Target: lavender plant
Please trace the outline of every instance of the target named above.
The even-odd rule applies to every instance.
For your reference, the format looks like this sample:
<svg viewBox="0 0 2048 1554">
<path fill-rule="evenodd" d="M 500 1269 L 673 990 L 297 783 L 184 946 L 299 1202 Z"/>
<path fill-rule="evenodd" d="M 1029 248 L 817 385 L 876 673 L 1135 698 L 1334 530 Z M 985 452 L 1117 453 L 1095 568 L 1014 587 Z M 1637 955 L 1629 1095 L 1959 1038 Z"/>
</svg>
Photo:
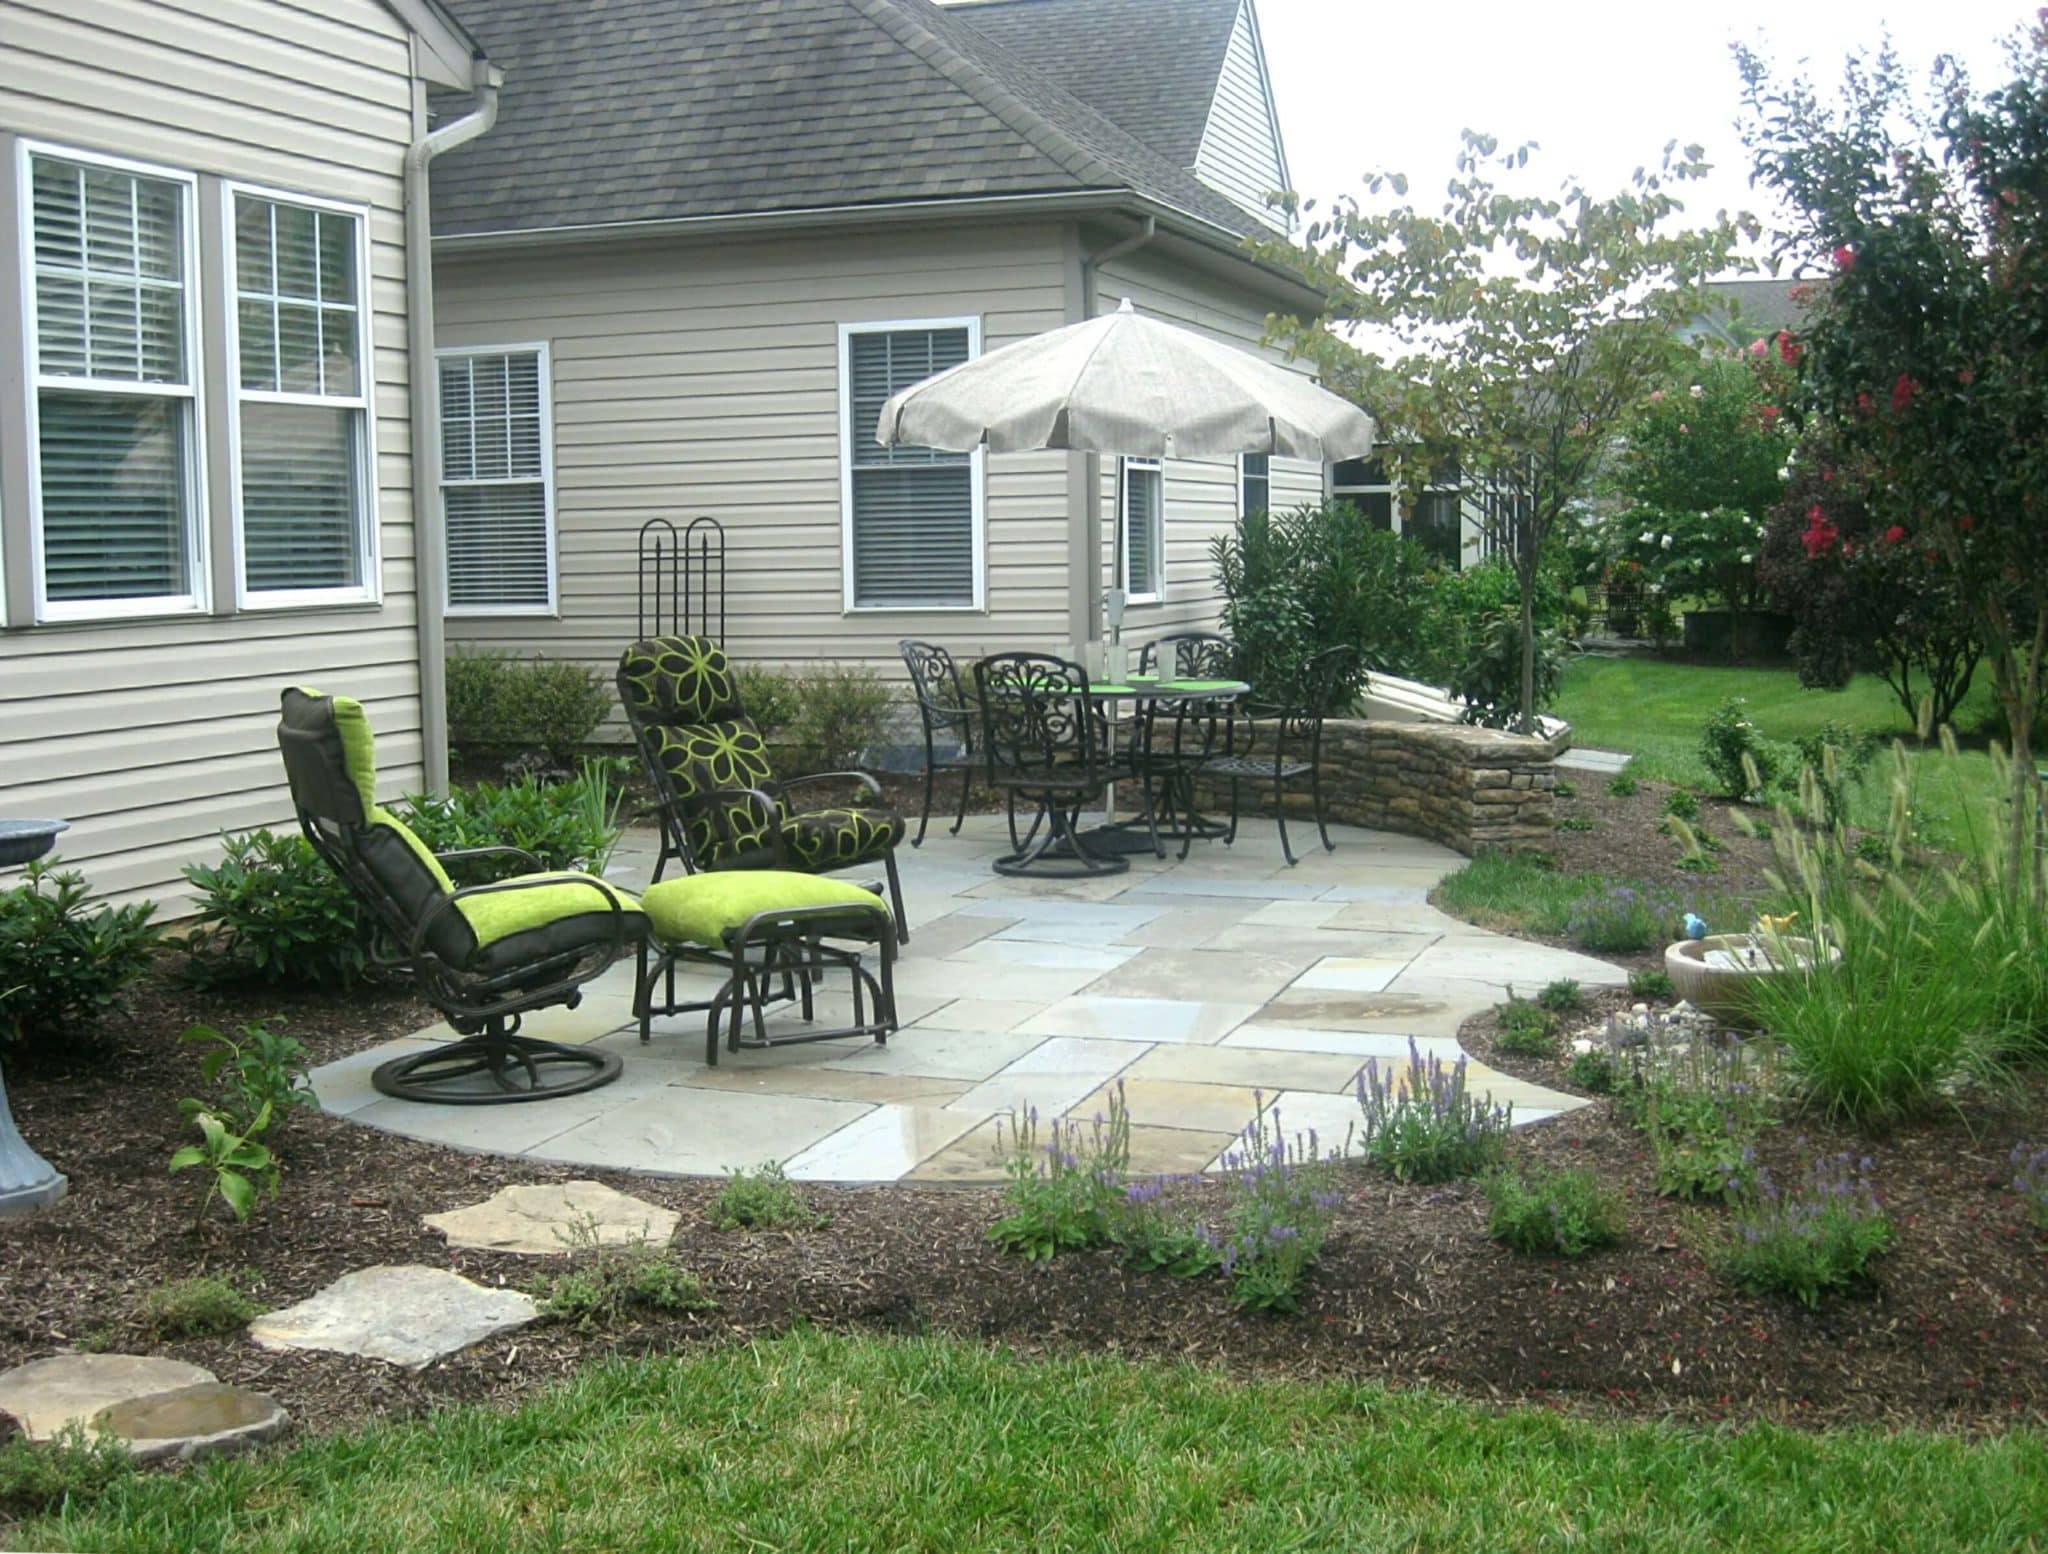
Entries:
<svg viewBox="0 0 2048 1554">
<path fill-rule="evenodd" d="M 1260 1110 L 1222 1160 L 1227 1176 L 1229 1233 L 1220 1247 L 1220 1266 L 1232 1283 L 1232 1300 L 1243 1309 L 1271 1312 L 1296 1311 L 1306 1276 L 1320 1256 L 1337 1202 L 1334 1159 L 1320 1156 L 1315 1130 L 1289 1142 L 1277 1107 Z"/>
<path fill-rule="evenodd" d="M 1431 1183 L 1477 1174 L 1496 1162 L 1511 1124 L 1511 1106 L 1495 1106 L 1466 1092 L 1467 1061 L 1462 1055 L 1452 1066 L 1433 1055 L 1425 1062 L 1411 1037 L 1407 1067 L 1382 1076 L 1377 1058 L 1368 1062 L 1355 1088 L 1364 1116 L 1362 1141 L 1365 1157 L 1400 1182 Z"/>
<path fill-rule="evenodd" d="M 1871 1263 L 1890 1246 L 1893 1231 L 1872 1183 L 1873 1162 L 1867 1157 L 1857 1161 L 1847 1152 L 1814 1160 L 1800 1184 L 1782 1190 L 1767 1170 L 1758 1169 L 1756 1194 L 1739 1209 L 1731 1236 L 1719 1253 L 1719 1265 L 1724 1275 L 1752 1292 L 1787 1294 L 1814 1308 L 1824 1294 L 1867 1280 Z"/>
<path fill-rule="evenodd" d="M 1214 1229 L 1185 1208 L 1176 1196 L 1177 1189 L 1193 1184 L 1198 1178 L 1163 1176 L 1128 1184 L 1122 1202 L 1109 1217 L 1107 1233 L 1128 1267 L 1146 1272 L 1163 1272 L 1178 1278 L 1194 1278 L 1217 1269 L 1222 1259 L 1221 1241 Z"/>
<path fill-rule="evenodd" d="M 2014 1171 L 2011 1187 L 2019 1196 L 2030 1218 L 2038 1229 L 2048 1232 L 2048 1145 L 2028 1145 L 2023 1143 L 2014 1145 L 2010 1158 Z"/>
<path fill-rule="evenodd" d="M 1589 896 L 1567 920 L 1566 933 L 1581 948 L 1594 953 L 1639 953 L 1666 940 L 1692 905 L 1690 898 L 1665 890 L 1640 889 L 1625 885 L 1614 885 L 1599 895 Z"/>
<path fill-rule="evenodd" d="M 1035 1261 L 1048 1261 L 1060 1252 L 1103 1246 L 1109 1242 L 1111 1218 L 1122 1199 L 1129 1154 L 1129 1122 L 1121 1083 L 1111 1094 L 1107 1116 L 1097 1115 L 1086 1128 L 1072 1120 L 1053 1120 L 1042 1144 L 1039 1135 L 1039 1115 L 1036 1108 L 1010 1118 L 1011 1144 L 1006 1165 L 1004 1197 L 1010 1211 L 990 1227 L 989 1236 L 1000 1247 Z"/>
<path fill-rule="evenodd" d="M 1665 1196 L 1733 1202 L 1753 1192 L 1756 1182 L 1755 1141 L 1771 1118 L 1775 1071 L 1771 1048 L 1722 1038 L 1702 1028 L 1655 1023 L 1646 1031 L 1612 1017 L 1608 1022 L 1607 1049 L 1626 1069 L 1616 1088 L 1617 1105 L 1623 1116 L 1642 1129 L 1651 1144 L 1657 1190 Z"/>
</svg>

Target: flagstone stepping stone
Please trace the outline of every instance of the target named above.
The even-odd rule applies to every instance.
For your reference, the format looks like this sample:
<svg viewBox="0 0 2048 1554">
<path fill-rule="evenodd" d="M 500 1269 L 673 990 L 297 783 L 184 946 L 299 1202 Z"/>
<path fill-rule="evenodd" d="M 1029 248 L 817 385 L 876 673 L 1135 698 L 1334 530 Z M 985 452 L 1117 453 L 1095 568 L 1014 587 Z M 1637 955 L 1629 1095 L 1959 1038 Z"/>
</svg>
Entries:
<svg viewBox="0 0 2048 1554">
<path fill-rule="evenodd" d="M 289 1423 L 288 1413 L 273 1397 L 211 1380 L 110 1405 L 96 1413 L 91 1424 L 120 1438 L 137 1461 L 148 1462 L 171 1458 L 190 1459 L 232 1450 L 276 1437 Z"/>
<path fill-rule="evenodd" d="M 0 1411 L 12 1416 L 31 1440 L 48 1440 L 73 1423 L 88 1427 L 97 1415 L 112 1406 L 218 1380 L 210 1371 L 191 1363 L 159 1357 L 116 1354 L 63 1354 L 32 1361 L 0 1374 Z"/>
<path fill-rule="evenodd" d="M 308 1299 L 257 1318 L 249 1327 L 250 1337 L 264 1348 L 322 1350 L 375 1358 L 414 1370 L 497 1334 L 522 1327 L 538 1318 L 535 1302 L 522 1292 L 483 1287 L 450 1271 L 422 1265 L 381 1265 L 347 1274 Z"/>
<path fill-rule="evenodd" d="M 563 1183 L 509 1185 L 481 1203 L 423 1217 L 424 1226 L 441 1232 L 453 1247 L 534 1255 L 564 1255 L 576 1247 L 585 1229 L 592 1230 L 599 1245 L 665 1244 L 673 1237 L 680 1215 L 589 1179 Z"/>
</svg>

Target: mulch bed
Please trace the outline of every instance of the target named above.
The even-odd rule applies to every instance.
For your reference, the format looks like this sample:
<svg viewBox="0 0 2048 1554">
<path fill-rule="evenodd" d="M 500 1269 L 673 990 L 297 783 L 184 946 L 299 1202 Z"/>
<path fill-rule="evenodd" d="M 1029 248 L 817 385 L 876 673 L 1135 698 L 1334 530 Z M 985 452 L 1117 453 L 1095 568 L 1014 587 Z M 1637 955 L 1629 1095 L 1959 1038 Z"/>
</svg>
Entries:
<svg viewBox="0 0 2048 1554">
<path fill-rule="evenodd" d="M 1666 804 L 1673 786 L 1641 781 L 1632 795 L 1609 794 L 1610 777 L 1599 772 L 1559 772 L 1572 791 L 1554 800 L 1559 827 L 1545 850 L 1561 873 L 1606 875 L 1666 887 L 1681 895 L 1754 897 L 1769 890 L 1763 874 L 1775 864 L 1770 839 L 1745 834 L 1735 819 L 1739 811 L 1753 822 L 1771 819 L 1767 810 L 1710 798 L 1700 799 L 1700 817 L 1692 826 L 1720 843 L 1711 872 L 1693 872 L 1677 867 L 1684 851 L 1675 837 L 1657 828 L 1666 821 Z"/>
<path fill-rule="evenodd" d="M 1246 1375 L 1365 1378 L 1430 1386 L 1486 1403 L 1528 1402 L 1603 1417 L 1934 1425 L 1977 1432 L 2048 1421 L 2048 1248 L 2003 1184 L 2012 1143 L 2043 1137 L 2043 1082 L 1873 1141 L 1806 1126 L 1806 1147 L 1871 1152 L 1900 1233 L 1872 1291 L 1809 1311 L 1787 1300 L 1744 1296 L 1716 1278 L 1701 1254 L 1717 1216 L 1654 1198 L 1641 1139 L 1600 1104 L 1516 1136 L 1516 1161 L 1586 1164 L 1627 1189 L 1631 1225 L 1626 1245 L 1575 1264 L 1522 1258 L 1488 1240 L 1477 1186 L 1402 1187 L 1349 1167 L 1337 1226 L 1302 1313 L 1286 1319 L 1238 1314 L 1221 1283 L 1132 1274 L 1097 1253 L 1030 1267 L 989 1245 L 998 1189 L 805 1188 L 830 1223 L 806 1233 L 717 1233 L 704 1212 L 717 1183 L 596 1174 L 683 1214 L 675 1247 L 720 1303 L 717 1311 L 587 1334 L 543 1323 L 414 1373 L 338 1356 L 264 1353 L 239 1337 L 158 1343 L 136 1321 L 136 1300 L 161 1283 L 209 1269 L 255 1268 L 265 1303 L 295 1302 L 346 1271 L 385 1261 L 446 1265 L 480 1281 L 538 1288 L 550 1270 L 540 1259 L 452 1251 L 419 1224 L 422 1214 L 477 1201 L 504 1184 L 591 1174 L 454 1152 L 304 1113 L 288 1126 L 283 1191 L 240 1228 L 221 1213 L 195 1226 L 199 1183 L 164 1173 L 180 1131 L 176 1100 L 198 1089 L 197 1052 L 172 1040 L 188 1021 L 278 1020 L 323 1059 L 424 1023 L 428 1014 L 407 997 L 198 996 L 161 977 L 143 987 L 132 1015 L 109 1022 L 106 1046 L 59 1061 L 12 1060 L 8 1074 L 22 1130 L 72 1181 L 64 1203 L 0 1230 L 0 1368 L 80 1344 L 173 1354 L 280 1397 L 307 1431 L 417 1413 L 455 1401 L 512 1399 L 604 1355 L 683 1351 L 808 1324 L 829 1330 L 948 1333 L 1034 1352 L 1089 1350 L 1193 1360 Z M 1804 1152 L 1786 1126 L 1765 1150 L 1772 1167 L 1792 1170 Z M 1558 1070 L 1509 1059 L 1501 1066 L 1557 1084 Z M 1467 1032 L 1476 1054 L 1490 1054 L 1484 1019 Z"/>
</svg>

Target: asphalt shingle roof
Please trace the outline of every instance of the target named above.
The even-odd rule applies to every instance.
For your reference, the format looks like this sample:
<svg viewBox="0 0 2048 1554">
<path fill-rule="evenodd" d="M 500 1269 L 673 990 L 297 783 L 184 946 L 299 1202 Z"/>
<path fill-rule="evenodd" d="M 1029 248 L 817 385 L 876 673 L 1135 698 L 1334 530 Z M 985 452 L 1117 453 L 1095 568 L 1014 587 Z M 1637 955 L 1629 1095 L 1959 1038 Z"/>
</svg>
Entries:
<svg viewBox="0 0 2048 1554">
<path fill-rule="evenodd" d="M 1255 219 L 961 18 L 922 0 L 456 0 L 456 10 L 506 77 L 499 122 L 489 134 L 436 160 L 433 172 L 434 230 L 446 236 L 930 199 L 1123 189 L 1169 204 L 1235 234 L 1261 233 Z"/>
<path fill-rule="evenodd" d="M 952 13 L 1033 69 L 1062 86 L 1181 167 L 1194 166 L 1241 0 L 977 0 L 954 7 Z"/>
</svg>

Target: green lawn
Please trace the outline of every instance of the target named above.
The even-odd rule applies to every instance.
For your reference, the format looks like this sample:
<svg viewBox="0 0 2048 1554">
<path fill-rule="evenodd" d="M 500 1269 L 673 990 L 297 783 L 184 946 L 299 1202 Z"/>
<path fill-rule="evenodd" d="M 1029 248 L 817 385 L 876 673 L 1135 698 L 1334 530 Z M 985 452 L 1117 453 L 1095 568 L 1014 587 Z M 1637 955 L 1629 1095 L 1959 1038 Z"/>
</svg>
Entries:
<svg viewBox="0 0 2048 1554">
<path fill-rule="evenodd" d="M 1578 745 L 1633 754 L 1632 772 L 1642 778 L 1706 789 L 1711 784 L 1698 752 L 1701 727 L 1727 697 L 1744 696 L 1750 717 L 1767 738 L 1784 741 L 1817 731 L 1831 720 L 1892 738 L 1911 736 L 1913 728 L 1887 686 L 1874 676 L 1859 676 L 1840 692 L 1804 690 L 1790 669 L 1729 668 L 1643 659 L 1581 658 L 1569 665 L 1554 713 L 1572 723 Z M 1990 807 L 2002 801 L 1987 754 L 1965 750 L 1953 766 L 1935 750 L 1909 752 L 1914 806 L 1926 817 L 1928 839 L 1947 845 L 1965 845 L 1973 819 L 1980 828 Z M 1890 802 L 1890 761 L 1882 759 L 1852 806 L 1857 825 L 1882 828 Z M 1957 721 L 1967 729 L 1990 701 L 1987 678 L 1981 675 Z"/>
<path fill-rule="evenodd" d="M 954 1341 L 859 1339 L 802 1334 L 696 1357 L 609 1364 L 506 1413 L 470 1408 L 181 1474 L 128 1480 L 90 1513 L 13 1528 L 14 1545 L 40 1549 L 545 1550 L 577 1549 L 1270 1551 L 1312 1549 L 1949 1551 L 2021 1549 L 2048 1527 L 2048 1444 L 2031 1432 L 1977 1442 L 1941 1436 L 1596 1426 L 1535 1411 L 1505 1412 L 1356 1384 L 1235 1383 L 1212 1373 L 1099 1358 L 1029 1363 Z"/>
</svg>

